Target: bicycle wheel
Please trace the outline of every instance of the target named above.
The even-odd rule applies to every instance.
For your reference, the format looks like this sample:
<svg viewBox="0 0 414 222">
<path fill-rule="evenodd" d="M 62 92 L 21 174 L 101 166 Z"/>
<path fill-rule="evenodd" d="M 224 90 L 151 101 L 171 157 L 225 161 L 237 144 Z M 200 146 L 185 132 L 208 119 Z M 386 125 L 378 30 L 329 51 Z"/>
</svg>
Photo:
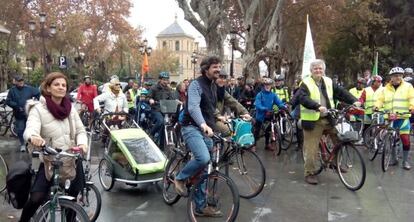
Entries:
<svg viewBox="0 0 414 222">
<path fill-rule="evenodd" d="M 51 208 L 51 203 L 50 201 L 40 207 L 37 211 L 33 217 L 33 221 L 40 222 L 47 222 L 51 221 L 60 222 L 72 221 L 83 222 L 89 222 L 88 216 L 87 215 L 80 205 L 79 205 L 75 202 L 68 200 L 62 199 L 57 200 L 57 205 L 55 209 L 55 218 L 51 218 L 50 212 Z M 71 218 L 70 214 L 71 214 L 75 213 L 74 218 Z"/>
<path fill-rule="evenodd" d="M 4 136 L 6 134 L 9 127 L 10 118 L 11 116 L 8 112 L 4 110 L 3 112 L 3 109 L 0 113 L 0 134 Z"/>
<path fill-rule="evenodd" d="M 379 150 L 378 148 L 380 139 L 379 134 L 381 129 L 379 124 L 375 124 L 377 125 L 372 125 L 365 130 L 363 134 L 363 139 L 364 143 L 368 150 L 368 156 L 369 160 L 373 161 L 377 155 Z"/>
<path fill-rule="evenodd" d="M 109 191 L 113 188 L 115 180 L 114 177 L 113 167 L 111 163 L 107 160 L 106 159 L 102 159 L 99 164 L 99 171 L 98 169 L 99 176 L 99 180 L 104 190 Z"/>
<path fill-rule="evenodd" d="M 266 176 L 266 172 L 264 166 L 262 162 L 255 152 L 253 152 L 249 149 L 237 149 L 237 151 L 232 152 L 229 156 L 229 160 L 225 167 L 225 174 L 231 178 L 237 186 L 239 193 L 240 197 L 248 199 L 252 198 L 258 195 L 263 189 L 265 184 Z"/>
<path fill-rule="evenodd" d="M 363 185 L 365 181 L 366 175 L 366 171 L 365 164 L 361 155 L 359 151 L 355 147 L 355 146 L 350 143 L 346 143 L 341 146 L 336 155 L 336 169 L 339 175 L 340 180 L 344 184 L 347 189 L 354 191 L 359 190 Z"/>
<path fill-rule="evenodd" d="M 80 118 L 82 122 L 85 127 L 89 128 L 89 115 L 88 111 L 82 111 L 80 114 Z"/>
<path fill-rule="evenodd" d="M 3 192 L 6 188 L 6 178 L 8 171 L 8 166 L 4 159 L 2 155 L 0 155 L 0 192 Z"/>
<path fill-rule="evenodd" d="M 187 213 L 190 221 L 206 221 L 210 222 L 219 221 L 235 221 L 237 217 L 239 208 L 239 194 L 236 186 L 232 180 L 226 176 L 217 171 L 207 175 L 203 176 L 192 188 L 188 199 L 187 206 Z M 199 211 L 201 209 L 197 209 L 195 202 L 196 198 L 200 201 L 204 202 L 204 210 L 215 211 L 221 212 L 221 215 L 216 215 L 216 217 L 196 217 L 203 213 Z"/>
<path fill-rule="evenodd" d="M 10 124 L 10 130 L 11 136 L 16 137 L 17 137 L 17 133 L 16 126 L 14 118 L 13 118 L 11 123 Z"/>
<path fill-rule="evenodd" d="M 389 133 L 387 134 L 386 134 L 382 141 L 382 156 L 381 165 L 383 172 L 386 172 L 388 170 L 389 164 L 391 160 L 393 149 L 396 149 L 395 145 L 394 140 L 390 133 Z"/>
<path fill-rule="evenodd" d="M 281 130 L 279 130 L 281 138 L 281 149 L 286 150 L 291 146 L 293 138 L 293 126 L 292 122 L 289 118 L 285 117 L 283 117 L 282 120 L 283 131 Z M 281 129 L 280 125 L 279 128 L 280 129 Z"/>
<path fill-rule="evenodd" d="M 100 213 L 102 201 L 100 193 L 98 189 L 94 184 L 86 182 L 86 186 L 77 197 L 77 202 L 84 210 L 88 216 L 88 217 L 91 222 L 95 222 L 98 217 Z"/>
<path fill-rule="evenodd" d="M 281 153 L 281 149 L 282 143 L 279 129 L 277 125 L 278 124 L 274 124 L 273 127 L 273 136 L 271 131 L 271 145 L 274 150 L 274 152 L 278 157 Z"/>
<path fill-rule="evenodd" d="M 174 153 L 173 149 L 178 145 L 177 141 L 177 137 L 175 132 L 173 128 L 170 126 L 165 126 L 167 127 L 166 134 L 164 137 L 165 138 L 164 145 L 164 152 L 168 159 L 172 157 Z"/>
<path fill-rule="evenodd" d="M 163 178 L 163 196 L 164 202 L 168 204 L 168 205 L 172 205 L 176 203 L 181 197 L 175 190 L 174 180 L 179 171 L 184 167 L 185 163 L 184 159 L 182 158 L 178 158 L 175 154 L 168 162 L 166 167 L 165 170 Z"/>
</svg>

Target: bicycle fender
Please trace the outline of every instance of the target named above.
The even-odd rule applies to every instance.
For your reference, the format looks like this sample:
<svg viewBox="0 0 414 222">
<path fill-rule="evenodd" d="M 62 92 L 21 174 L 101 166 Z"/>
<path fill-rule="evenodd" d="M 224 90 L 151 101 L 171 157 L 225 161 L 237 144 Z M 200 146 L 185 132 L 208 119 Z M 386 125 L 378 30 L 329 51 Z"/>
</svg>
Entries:
<svg viewBox="0 0 414 222">
<path fill-rule="evenodd" d="M 58 197 L 59 200 L 63 199 L 64 200 L 74 201 L 77 199 L 74 197 L 66 195 L 63 195 Z"/>
</svg>

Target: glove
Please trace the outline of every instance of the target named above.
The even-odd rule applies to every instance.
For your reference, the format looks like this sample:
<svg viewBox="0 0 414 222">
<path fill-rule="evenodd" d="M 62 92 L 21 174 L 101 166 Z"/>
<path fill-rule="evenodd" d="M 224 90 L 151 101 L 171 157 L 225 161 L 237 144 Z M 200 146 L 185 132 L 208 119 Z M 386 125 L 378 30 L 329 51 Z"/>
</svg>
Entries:
<svg viewBox="0 0 414 222">
<path fill-rule="evenodd" d="M 273 111 L 266 111 L 265 114 L 266 119 L 267 118 L 271 118 L 273 115 Z"/>
</svg>

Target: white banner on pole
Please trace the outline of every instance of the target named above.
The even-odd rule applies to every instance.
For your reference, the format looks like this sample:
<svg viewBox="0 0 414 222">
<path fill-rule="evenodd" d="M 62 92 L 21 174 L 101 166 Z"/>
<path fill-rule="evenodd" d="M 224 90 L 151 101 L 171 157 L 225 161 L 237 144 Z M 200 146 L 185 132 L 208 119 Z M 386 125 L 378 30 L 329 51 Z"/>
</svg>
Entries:
<svg viewBox="0 0 414 222">
<path fill-rule="evenodd" d="M 302 69 L 302 73 L 301 75 L 302 79 L 310 75 L 310 64 L 313 60 L 317 59 L 316 58 L 313 41 L 311 31 L 308 16 L 309 18 L 308 14 L 306 17 L 307 23 L 306 36 L 304 48 L 303 62 Z"/>
</svg>

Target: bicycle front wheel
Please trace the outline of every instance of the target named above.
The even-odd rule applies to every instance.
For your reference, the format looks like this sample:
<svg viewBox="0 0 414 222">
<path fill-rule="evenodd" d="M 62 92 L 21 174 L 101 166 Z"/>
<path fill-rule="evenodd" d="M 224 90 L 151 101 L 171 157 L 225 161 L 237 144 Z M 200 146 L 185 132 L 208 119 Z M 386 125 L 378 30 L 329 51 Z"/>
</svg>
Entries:
<svg viewBox="0 0 414 222">
<path fill-rule="evenodd" d="M 236 221 L 239 208 L 239 195 L 237 187 L 231 179 L 224 175 L 218 172 L 214 172 L 205 176 L 196 184 L 192 188 L 188 200 L 187 211 L 189 219 L 193 222 L 198 221 L 206 221 L 210 222 L 219 221 Z"/>
<path fill-rule="evenodd" d="M 4 191 L 6 188 L 6 177 L 8 172 L 8 168 L 7 164 L 4 159 L 2 155 L 0 155 L 0 192 Z"/>
<path fill-rule="evenodd" d="M 175 177 L 181 170 L 184 166 L 185 162 L 183 158 L 177 158 L 177 155 L 175 155 L 170 159 L 169 159 L 166 167 L 164 172 L 163 181 L 163 196 L 164 202 L 168 204 L 169 205 L 173 205 L 182 197 L 176 192 L 174 183 Z"/>
<path fill-rule="evenodd" d="M 86 184 L 86 186 L 77 197 L 77 203 L 81 206 L 82 206 L 88 216 L 88 217 L 91 222 L 95 222 L 98 217 L 100 213 L 102 201 L 100 193 L 97 187 L 93 184 Z"/>
<path fill-rule="evenodd" d="M 40 222 L 47 222 L 51 221 L 60 222 L 72 221 L 83 222 L 89 222 L 88 216 L 82 208 L 81 206 L 76 203 L 69 200 L 59 199 L 55 207 L 54 216 L 52 216 L 51 207 L 51 203 L 50 201 L 40 207 L 33 217 L 33 221 Z"/>
<path fill-rule="evenodd" d="M 279 127 L 280 131 L 281 147 L 281 149 L 286 150 L 291 146 L 293 138 L 293 125 L 291 120 L 286 117 L 282 118 L 282 125 L 283 126 Z"/>
<path fill-rule="evenodd" d="M 226 175 L 230 177 L 234 182 L 237 186 L 239 193 L 240 197 L 248 199 L 252 198 L 258 195 L 263 189 L 265 184 L 266 176 L 266 172 L 264 166 L 262 162 L 255 152 L 253 152 L 249 149 L 239 149 L 230 154 L 229 161 L 225 167 L 225 171 Z"/>
<path fill-rule="evenodd" d="M 372 125 L 367 128 L 364 132 L 363 135 L 363 139 L 364 143 L 368 150 L 368 156 L 369 160 L 373 161 L 377 155 L 379 150 L 378 148 L 379 140 L 380 138 L 378 137 L 380 130 L 380 125 L 376 124 L 377 125 Z"/>
<path fill-rule="evenodd" d="M 344 184 L 347 189 L 354 191 L 359 190 L 363 185 L 365 181 L 366 175 L 366 171 L 365 164 L 361 155 L 359 151 L 355 147 L 355 146 L 350 143 L 344 143 L 338 151 L 336 155 L 336 169 L 339 175 L 340 180 Z"/>
<path fill-rule="evenodd" d="M 381 164 L 383 172 L 385 172 L 388 170 L 392 155 L 393 150 L 396 149 L 394 140 L 391 134 L 386 134 L 381 144 L 382 144 L 382 157 Z"/>
</svg>

